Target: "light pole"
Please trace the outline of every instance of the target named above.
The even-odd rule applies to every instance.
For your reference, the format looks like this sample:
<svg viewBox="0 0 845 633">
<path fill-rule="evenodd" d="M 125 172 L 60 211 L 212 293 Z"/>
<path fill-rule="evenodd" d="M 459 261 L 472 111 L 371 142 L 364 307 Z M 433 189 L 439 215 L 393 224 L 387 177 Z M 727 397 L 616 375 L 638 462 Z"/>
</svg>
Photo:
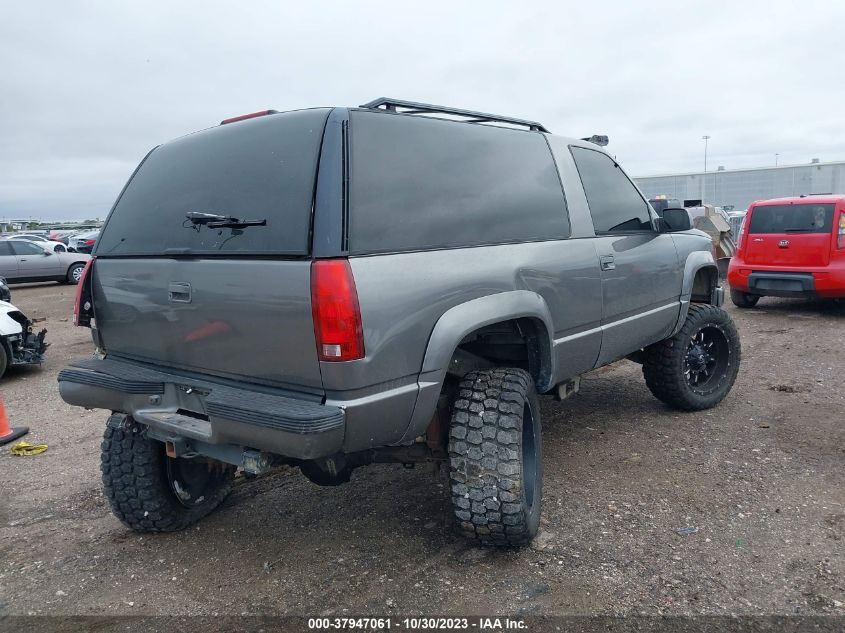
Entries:
<svg viewBox="0 0 845 633">
<path fill-rule="evenodd" d="M 779 153 L 775 153 L 775 165 L 777 168 L 778 164 Z"/>
<path fill-rule="evenodd" d="M 705 202 L 706 184 L 707 162 L 708 142 L 711 137 L 710 135 L 704 135 L 700 138 L 705 141 L 704 152 L 704 172 L 702 180 L 702 204 L 706 203 Z"/>
</svg>

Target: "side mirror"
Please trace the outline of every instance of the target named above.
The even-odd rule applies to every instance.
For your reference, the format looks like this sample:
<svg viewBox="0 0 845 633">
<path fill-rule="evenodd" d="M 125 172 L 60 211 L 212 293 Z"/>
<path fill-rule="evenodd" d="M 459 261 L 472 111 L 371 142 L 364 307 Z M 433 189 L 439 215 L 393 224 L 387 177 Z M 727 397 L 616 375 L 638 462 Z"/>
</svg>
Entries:
<svg viewBox="0 0 845 633">
<path fill-rule="evenodd" d="M 667 208 L 661 214 L 660 227 L 662 232 L 677 232 L 690 230 L 692 226 L 689 214 L 686 209 L 680 208 Z"/>
<path fill-rule="evenodd" d="M 44 251 L 43 254 L 43 256 L 49 256 L 53 254 L 53 253 L 48 251 Z"/>
</svg>

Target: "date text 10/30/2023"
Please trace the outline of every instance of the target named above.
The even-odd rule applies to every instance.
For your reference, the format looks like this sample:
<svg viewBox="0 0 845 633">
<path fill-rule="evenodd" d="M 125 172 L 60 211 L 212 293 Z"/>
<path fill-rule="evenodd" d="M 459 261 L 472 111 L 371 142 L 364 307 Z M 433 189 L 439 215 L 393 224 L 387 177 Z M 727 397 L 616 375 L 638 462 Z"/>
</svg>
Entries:
<svg viewBox="0 0 845 633">
<path fill-rule="evenodd" d="M 493 632 L 510 630 L 517 631 L 527 629 L 526 623 L 520 619 L 492 617 L 468 618 L 415 617 L 395 619 L 391 618 L 348 617 L 336 618 L 327 618 L 308 618 L 308 630 L 357 630 L 382 631 L 394 629 L 405 630 L 480 630 Z"/>
</svg>

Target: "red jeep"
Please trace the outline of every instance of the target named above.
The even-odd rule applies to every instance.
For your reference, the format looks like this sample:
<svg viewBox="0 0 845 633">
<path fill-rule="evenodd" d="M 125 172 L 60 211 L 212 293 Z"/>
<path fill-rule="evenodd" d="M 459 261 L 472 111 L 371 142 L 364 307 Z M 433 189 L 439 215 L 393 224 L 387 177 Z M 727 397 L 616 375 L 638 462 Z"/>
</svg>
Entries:
<svg viewBox="0 0 845 633">
<path fill-rule="evenodd" d="M 819 195 L 775 199 L 753 202 L 740 228 L 736 255 L 731 260 L 728 273 L 732 301 L 737 307 L 753 308 L 762 296 L 817 298 L 845 298 L 845 195 Z"/>
</svg>

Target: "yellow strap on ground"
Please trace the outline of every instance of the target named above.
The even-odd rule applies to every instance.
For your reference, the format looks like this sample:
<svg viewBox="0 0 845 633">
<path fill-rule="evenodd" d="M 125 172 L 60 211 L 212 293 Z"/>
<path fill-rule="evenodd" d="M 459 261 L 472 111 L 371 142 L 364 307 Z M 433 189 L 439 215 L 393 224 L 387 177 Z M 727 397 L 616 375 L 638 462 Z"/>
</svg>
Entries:
<svg viewBox="0 0 845 633">
<path fill-rule="evenodd" d="M 43 454 L 48 449 L 48 445 L 43 443 L 39 444 L 30 444 L 24 441 L 21 441 L 10 448 L 12 454 L 22 456 Z"/>
</svg>

